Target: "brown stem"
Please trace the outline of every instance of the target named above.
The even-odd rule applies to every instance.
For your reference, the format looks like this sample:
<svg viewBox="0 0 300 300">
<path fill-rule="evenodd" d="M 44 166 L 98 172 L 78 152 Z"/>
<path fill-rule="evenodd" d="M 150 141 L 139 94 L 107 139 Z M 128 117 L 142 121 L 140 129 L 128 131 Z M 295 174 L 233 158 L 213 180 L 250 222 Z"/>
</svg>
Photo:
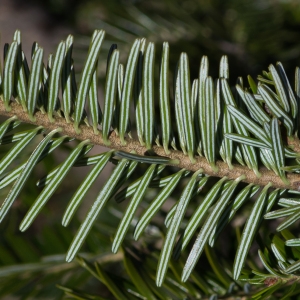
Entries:
<svg viewBox="0 0 300 300">
<path fill-rule="evenodd" d="M 261 177 L 259 179 L 253 171 L 244 166 L 236 164 L 233 165 L 234 169 L 229 169 L 228 165 L 220 160 L 215 163 L 219 170 L 215 172 L 204 157 L 195 156 L 195 162 L 192 163 L 188 157 L 184 155 L 181 151 L 171 150 L 170 154 L 166 154 L 163 148 L 158 146 L 154 146 L 153 150 L 157 155 L 171 158 L 179 161 L 177 167 L 186 169 L 194 172 L 202 168 L 205 174 L 220 177 L 226 176 L 230 179 L 236 179 L 242 175 L 246 176 L 243 182 L 257 184 L 261 186 L 264 186 L 271 182 L 273 187 L 291 189 L 300 191 L 300 175 L 292 173 L 287 174 L 287 179 L 290 181 L 288 185 L 283 182 L 273 171 L 270 171 L 265 168 L 260 168 Z M 89 139 L 94 145 L 100 145 L 111 148 L 111 149 L 120 150 L 128 153 L 134 150 L 138 155 L 143 155 L 148 150 L 136 140 L 132 139 L 126 139 L 126 146 L 122 145 L 120 138 L 113 132 L 109 138 L 110 146 L 105 145 L 101 133 L 101 131 L 97 136 L 94 132 L 92 128 L 85 125 L 80 125 L 80 134 L 76 133 L 72 123 L 66 123 L 65 119 L 58 116 L 54 116 L 54 122 L 50 122 L 47 115 L 37 111 L 35 114 L 35 121 L 31 120 L 26 112 L 23 111 L 21 105 L 14 102 L 10 105 L 11 109 L 10 111 L 6 111 L 4 104 L 1 100 L 0 103 L 0 115 L 8 117 L 16 116 L 19 120 L 23 122 L 41 126 L 49 130 L 52 130 L 61 127 L 62 129 L 62 133 L 80 140 L 84 140 Z M 294 139 L 293 143 L 294 149 L 300 150 L 299 144 Z"/>
</svg>

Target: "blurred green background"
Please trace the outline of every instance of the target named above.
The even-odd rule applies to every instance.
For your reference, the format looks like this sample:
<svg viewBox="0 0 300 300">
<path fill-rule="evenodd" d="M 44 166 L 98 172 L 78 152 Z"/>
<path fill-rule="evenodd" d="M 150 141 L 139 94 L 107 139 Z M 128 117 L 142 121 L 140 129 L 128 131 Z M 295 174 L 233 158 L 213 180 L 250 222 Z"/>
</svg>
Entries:
<svg viewBox="0 0 300 300">
<path fill-rule="evenodd" d="M 197 75 L 200 59 L 203 54 L 209 56 L 212 76 L 216 76 L 218 72 L 218 62 L 222 54 L 228 55 L 231 68 L 231 77 L 234 81 L 238 76 L 257 75 L 271 63 L 282 62 L 288 74 L 292 75 L 298 62 L 300 46 L 298 42 L 300 27 L 300 6 L 297 0 L 203 0 L 154 0 L 150 1 L 142 0 L 117 0 L 103 1 L 91 0 L 87 1 L 73 0 L 30 0 L 26 1 L 18 0 L 2 0 L 0 5 L 11 7 L 12 13 L 27 14 L 26 22 L 13 21 L 14 26 L 13 31 L 18 27 L 26 34 L 23 28 L 25 24 L 32 24 L 38 20 L 35 31 L 43 34 L 31 33 L 32 38 L 44 35 L 46 44 L 54 42 L 51 50 L 45 46 L 46 51 L 54 51 L 54 47 L 61 38 L 65 38 L 67 33 L 76 34 L 75 47 L 83 46 L 88 43 L 90 35 L 95 28 L 105 29 L 107 34 L 105 41 L 117 43 L 122 52 L 131 45 L 135 37 L 145 37 L 156 43 L 158 54 L 163 41 L 169 41 L 171 46 L 172 64 L 174 68 L 181 52 L 188 52 L 193 76 Z M 1 8 L 1 16 L 0 22 L 2 32 L 7 28 L 3 22 L 3 16 L 6 10 Z M 6 15 L 7 19 L 14 19 L 12 15 Z M 42 46 L 44 41 L 37 40 Z M 43 15 L 39 20 L 38 14 Z"/>
</svg>

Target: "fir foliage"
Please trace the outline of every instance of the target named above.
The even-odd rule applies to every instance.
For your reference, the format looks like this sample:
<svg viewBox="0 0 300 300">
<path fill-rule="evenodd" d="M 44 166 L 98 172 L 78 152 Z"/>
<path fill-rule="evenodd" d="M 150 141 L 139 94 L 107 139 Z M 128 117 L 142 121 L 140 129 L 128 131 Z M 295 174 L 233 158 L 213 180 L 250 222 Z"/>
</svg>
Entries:
<svg viewBox="0 0 300 300">
<path fill-rule="evenodd" d="M 299 68 L 296 68 L 294 90 L 281 63 L 271 66 L 258 77 L 257 83 L 249 76 L 247 84 L 240 78 L 232 89 L 229 83 L 229 66 L 227 57 L 223 56 L 220 62 L 219 78 L 210 78 L 208 57 L 202 57 L 197 79 L 190 78 L 188 54 L 182 52 L 174 72 L 174 79 L 169 76 L 169 45 L 165 41 L 161 52 L 156 49 L 154 43 L 141 39 L 135 39 L 125 65 L 120 62 L 119 49 L 113 44 L 108 54 L 103 103 L 99 103 L 97 95 L 98 87 L 97 68 L 99 55 L 105 34 L 104 30 L 95 30 L 79 82 L 75 80 L 75 63 L 72 58 L 73 36 L 69 37 L 58 45 L 56 53 L 44 64 L 43 50 L 38 44 L 34 44 L 30 65 L 23 52 L 20 32 L 16 31 L 12 42 L 4 46 L 4 61 L 0 79 L 0 115 L 8 117 L 0 126 L 0 145 L 14 144 L 5 149 L 0 161 L 1 173 L 0 189 L 10 186 L 0 209 L 0 221 L 4 219 L 21 194 L 37 164 L 45 159 L 58 147 L 68 144 L 75 139 L 81 142 L 70 147 L 66 158 L 37 182 L 42 191 L 34 200 L 20 224 L 21 232 L 29 228 L 74 167 L 93 166 L 70 199 L 62 219 L 63 226 L 68 226 L 83 203 L 86 194 L 109 162 L 116 165 L 97 195 L 69 245 L 65 261 L 72 262 L 76 256 L 80 264 L 105 285 L 116 299 L 130 299 L 135 296 L 145 299 L 180 299 L 187 297 L 198 299 L 201 295 L 226 297 L 250 294 L 255 300 L 276 293 L 286 299 L 300 292 L 296 284 L 300 267 L 299 240 L 288 230 L 300 219 L 299 196 L 300 145 L 299 140 Z M 93 265 L 78 255 L 106 206 L 113 197 L 119 202 L 130 199 L 115 231 L 111 246 L 112 252 L 121 254 L 129 280 L 123 280 L 110 273 L 98 262 Z M 147 245 L 145 252 L 128 245 L 128 234 L 143 241 L 143 233 L 158 215 L 171 194 L 176 201 L 165 216 L 164 225 L 158 228 L 164 236 L 162 247 Z M 226 226 L 244 206 L 250 206 L 244 226 L 237 229 L 235 254 L 228 260 L 217 258 L 219 242 Z M 278 233 L 270 234 L 263 229 L 268 219 L 285 218 L 280 224 L 276 223 Z M 93 296 L 68 287 L 60 287 L 67 295 L 83 299 L 93 299 Z M 201 273 L 196 265 L 205 252 L 211 271 Z M 103 145 L 112 149 L 92 156 L 88 154 L 94 145 Z M 151 187 L 157 189 L 149 206 L 141 205 Z M 14 162 L 29 144 L 34 148 L 22 162 Z M 159 81 L 155 81 L 155 52 L 160 54 Z M 257 259 L 251 258 L 250 249 L 255 239 L 259 245 Z M 42 265 L 24 265 L 25 270 L 38 270 Z M 248 284 L 266 285 L 263 289 L 249 289 Z M 132 233 L 132 224 L 138 214 L 139 218 Z M 29 128 L 23 128 L 23 123 L 32 124 Z M 174 190 L 182 191 L 174 196 Z M 260 271 L 259 265 L 263 265 L 264 271 Z"/>
</svg>

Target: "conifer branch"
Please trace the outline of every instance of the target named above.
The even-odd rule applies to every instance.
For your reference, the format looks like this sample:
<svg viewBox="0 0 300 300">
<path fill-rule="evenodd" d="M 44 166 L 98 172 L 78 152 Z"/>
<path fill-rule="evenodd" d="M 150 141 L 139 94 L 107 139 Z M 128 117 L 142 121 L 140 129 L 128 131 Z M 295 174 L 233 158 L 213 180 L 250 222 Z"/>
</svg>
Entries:
<svg viewBox="0 0 300 300">
<path fill-rule="evenodd" d="M 217 161 L 216 165 L 219 171 L 215 172 L 205 158 L 197 156 L 195 158 L 195 162 L 191 162 L 189 157 L 184 155 L 181 151 L 171 150 L 169 154 L 166 154 L 163 147 L 153 146 L 153 151 L 156 155 L 170 158 L 170 159 L 180 161 L 175 167 L 182 168 L 195 172 L 201 168 L 205 174 L 222 178 L 225 176 L 233 180 L 243 175 L 245 176 L 243 182 L 256 184 L 262 186 L 264 186 L 271 182 L 273 188 L 290 189 L 300 191 L 300 179 L 299 174 L 290 173 L 286 175 L 289 182 L 288 186 L 272 171 L 268 170 L 264 167 L 260 168 L 261 177 L 257 177 L 253 171 L 244 166 L 236 164 L 233 164 L 233 169 L 230 169 L 226 163 L 221 161 Z M 59 127 L 63 128 L 61 133 L 82 141 L 88 139 L 95 145 L 101 145 L 116 150 L 120 150 L 129 153 L 133 151 L 137 154 L 143 155 L 147 152 L 147 148 L 134 139 L 126 139 L 126 145 L 123 145 L 120 138 L 113 131 L 109 137 L 110 145 L 108 146 L 103 140 L 101 132 L 97 135 L 94 132 L 93 128 L 83 124 L 80 125 L 80 134 L 77 133 L 72 123 L 67 123 L 64 118 L 57 116 L 59 115 L 54 116 L 54 123 L 49 120 L 47 115 L 39 111 L 34 114 L 35 122 L 31 119 L 27 112 L 24 112 L 21 106 L 15 102 L 10 103 L 11 110 L 7 111 L 3 102 L 3 99 L 0 98 L 0 115 L 7 117 L 16 116 L 20 121 L 38 126 L 42 126 L 50 131 Z M 292 141 L 290 139 L 289 141 L 296 151 L 300 148 L 296 139 Z"/>
</svg>

